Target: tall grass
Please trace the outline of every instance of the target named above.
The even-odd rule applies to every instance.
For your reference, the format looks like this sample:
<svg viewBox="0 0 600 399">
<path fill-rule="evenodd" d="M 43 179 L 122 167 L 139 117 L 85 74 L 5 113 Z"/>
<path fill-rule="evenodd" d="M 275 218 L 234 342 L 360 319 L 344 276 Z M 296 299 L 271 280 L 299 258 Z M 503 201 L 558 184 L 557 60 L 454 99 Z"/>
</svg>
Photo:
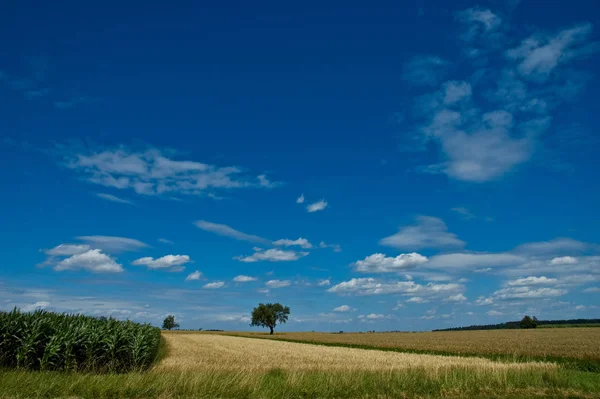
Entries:
<svg viewBox="0 0 600 399">
<path fill-rule="evenodd" d="M 122 372 L 147 369 L 155 359 L 160 341 L 160 330 L 150 325 L 112 319 L 102 319 L 81 315 L 61 314 L 40 310 L 30 313 L 22 312 L 15 308 L 12 312 L 0 312 L 0 367 L 47 371 L 52 370 L 108 372 Z"/>
</svg>

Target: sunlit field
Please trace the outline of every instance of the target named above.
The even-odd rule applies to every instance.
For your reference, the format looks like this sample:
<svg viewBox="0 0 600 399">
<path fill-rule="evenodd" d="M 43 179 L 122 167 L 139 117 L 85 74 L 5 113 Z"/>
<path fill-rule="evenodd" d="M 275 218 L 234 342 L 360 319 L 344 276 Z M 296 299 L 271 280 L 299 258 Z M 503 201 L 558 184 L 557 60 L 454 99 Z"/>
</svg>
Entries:
<svg viewBox="0 0 600 399">
<path fill-rule="evenodd" d="M 272 336 L 264 333 L 234 333 L 237 335 L 264 338 L 330 344 L 335 344 L 415 351 L 429 351 L 443 353 L 470 355 L 504 355 L 522 357 L 545 358 L 560 357 L 594 361 L 600 362 L 600 328 L 581 328 L 501 330 L 400 333 L 346 333 L 340 334 L 301 332 L 279 333 Z"/>
<path fill-rule="evenodd" d="M 118 397 L 153 398 L 202 397 L 252 398 L 341 397 L 375 397 L 379 398 L 426 397 L 460 398 L 465 397 L 572 397 L 595 398 L 600 392 L 600 373 L 569 370 L 555 362 L 494 360 L 478 357 L 446 356 L 318 345 L 193 332 L 162 332 L 161 356 L 149 371 L 117 374 L 104 374 L 7 370 L 0 374 L 0 398 L 55 397 L 113 398 Z M 290 336 L 307 336 L 300 333 L 276 334 L 275 338 Z M 367 340 L 380 334 L 352 334 Z M 458 332 L 467 337 L 473 332 Z"/>
</svg>

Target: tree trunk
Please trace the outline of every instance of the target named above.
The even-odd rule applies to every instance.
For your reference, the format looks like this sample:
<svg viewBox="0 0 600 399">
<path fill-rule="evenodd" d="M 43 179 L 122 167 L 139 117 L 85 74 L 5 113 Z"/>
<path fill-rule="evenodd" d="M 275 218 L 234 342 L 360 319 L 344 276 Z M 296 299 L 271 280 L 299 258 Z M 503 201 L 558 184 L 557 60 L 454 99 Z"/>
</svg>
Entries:
<svg viewBox="0 0 600 399">
<path fill-rule="evenodd" d="M 269 328 L 270 328 L 270 335 L 273 335 L 274 331 L 274 329 L 271 325 Z"/>
</svg>

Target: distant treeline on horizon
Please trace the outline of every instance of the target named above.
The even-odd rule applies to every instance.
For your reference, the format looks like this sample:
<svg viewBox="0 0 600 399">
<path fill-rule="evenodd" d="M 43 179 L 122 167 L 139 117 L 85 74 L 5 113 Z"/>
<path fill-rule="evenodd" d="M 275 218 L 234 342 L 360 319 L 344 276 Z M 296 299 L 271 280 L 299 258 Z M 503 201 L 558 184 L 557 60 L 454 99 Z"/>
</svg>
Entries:
<svg viewBox="0 0 600 399">
<path fill-rule="evenodd" d="M 521 329 L 520 321 L 510 321 L 505 323 L 485 325 L 475 325 L 442 329 L 436 329 L 431 331 L 454 331 L 477 330 L 485 330 L 508 329 Z M 600 324 L 600 319 L 573 319 L 569 320 L 538 320 L 537 323 L 538 328 L 544 326 L 553 325 L 560 326 L 577 325 Z"/>
</svg>

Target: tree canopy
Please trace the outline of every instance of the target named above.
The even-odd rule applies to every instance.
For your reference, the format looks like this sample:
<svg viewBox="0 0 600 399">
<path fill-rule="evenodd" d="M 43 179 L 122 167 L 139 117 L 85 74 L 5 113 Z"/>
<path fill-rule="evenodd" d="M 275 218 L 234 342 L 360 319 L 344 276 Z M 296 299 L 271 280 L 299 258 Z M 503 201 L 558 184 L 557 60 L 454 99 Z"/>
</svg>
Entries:
<svg viewBox="0 0 600 399">
<path fill-rule="evenodd" d="M 531 318 L 531 317 L 527 315 L 523 317 L 523 318 L 520 322 L 520 327 L 524 329 L 536 328 L 538 324 L 538 321 L 536 317 Z"/>
<path fill-rule="evenodd" d="M 169 315 L 164 319 L 163 323 L 162 328 L 168 330 L 170 330 L 174 328 L 178 328 L 179 326 L 179 324 L 175 322 L 175 316 L 173 315 Z"/>
<path fill-rule="evenodd" d="M 270 330 L 270 334 L 274 334 L 274 329 L 278 323 L 281 324 L 287 322 L 290 312 L 290 308 L 286 306 L 285 307 L 279 303 L 269 303 L 265 304 L 261 303 L 253 309 L 251 326 L 268 327 Z"/>
</svg>

